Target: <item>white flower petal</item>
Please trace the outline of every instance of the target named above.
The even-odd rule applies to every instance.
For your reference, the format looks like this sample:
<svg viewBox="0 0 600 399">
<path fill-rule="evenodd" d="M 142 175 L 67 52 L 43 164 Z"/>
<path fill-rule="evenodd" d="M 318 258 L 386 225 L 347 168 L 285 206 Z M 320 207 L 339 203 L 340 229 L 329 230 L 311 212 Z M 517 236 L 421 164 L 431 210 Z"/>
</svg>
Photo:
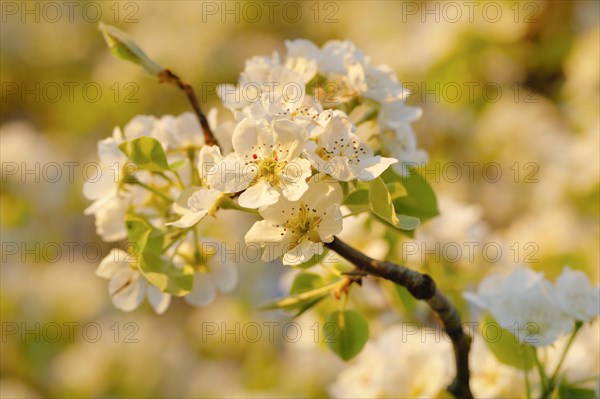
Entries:
<svg viewBox="0 0 600 399">
<path fill-rule="evenodd" d="M 180 219 L 174 222 L 166 223 L 165 226 L 171 226 L 179 228 L 187 228 L 192 226 L 199 222 L 203 218 L 208 214 L 208 210 L 201 210 L 203 211 L 191 212 L 185 213 Z"/>
<path fill-rule="evenodd" d="M 147 284 L 147 294 L 148 300 L 155 312 L 160 315 L 164 313 L 167 309 L 170 303 L 171 299 L 171 295 L 167 293 L 163 293 L 159 288 L 151 284 Z"/>
<path fill-rule="evenodd" d="M 398 160 L 393 158 L 387 158 L 379 156 L 377 156 L 367 159 L 361 159 L 361 170 L 358 178 L 363 181 L 370 181 L 376 178 L 382 174 L 389 166 L 398 162 Z"/>
<path fill-rule="evenodd" d="M 240 206 L 247 208 L 254 209 L 273 204 L 277 202 L 280 196 L 279 192 L 266 181 L 261 179 L 253 185 L 247 188 L 239 197 L 238 202 Z"/>
<path fill-rule="evenodd" d="M 134 310 L 142 303 L 144 296 L 144 291 L 146 283 L 142 276 L 137 271 L 130 268 L 126 268 L 119 271 L 113 276 L 109 283 L 109 294 L 114 305 L 117 308 L 127 312 Z"/>
<path fill-rule="evenodd" d="M 299 200 L 301 196 L 305 193 L 308 188 L 307 179 L 312 175 L 311 164 L 309 160 L 297 158 L 285 166 L 283 173 L 281 192 L 285 198 L 291 201 Z"/>
<path fill-rule="evenodd" d="M 112 249 L 107 256 L 103 258 L 95 272 L 97 276 L 107 279 L 111 279 L 116 273 L 124 268 L 130 267 L 126 261 L 132 257 L 126 252 L 120 249 Z"/>
<path fill-rule="evenodd" d="M 246 165 L 245 162 L 235 155 L 224 158 L 210 174 L 207 174 L 206 179 L 209 185 L 216 190 L 226 193 L 235 193 L 246 189 L 253 180 L 257 172 L 256 167 L 252 164 Z"/>
</svg>

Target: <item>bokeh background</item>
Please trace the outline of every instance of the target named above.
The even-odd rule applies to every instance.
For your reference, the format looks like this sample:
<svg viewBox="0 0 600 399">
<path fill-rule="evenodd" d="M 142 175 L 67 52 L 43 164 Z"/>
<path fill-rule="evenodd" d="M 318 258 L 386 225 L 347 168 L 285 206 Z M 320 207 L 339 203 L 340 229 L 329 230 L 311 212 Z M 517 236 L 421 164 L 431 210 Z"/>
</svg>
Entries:
<svg viewBox="0 0 600 399">
<path fill-rule="evenodd" d="M 307 38 L 321 45 L 329 39 L 350 39 L 378 64 L 390 64 L 413 93 L 408 103 L 423 107 L 423 116 L 414 126 L 421 146 L 430 154 L 427 178 L 437 191 L 442 215 L 424 225 L 413 240 L 387 247 L 391 257 L 432 274 L 469 319 L 470 310 L 461 296 L 463 289 L 473 290 L 479 280 L 492 271 L 526 264 L 553 279 L 565 264 L 585 271 L 596 285 L 599 279 L 600 83 L 600 8 L 596 1 L 444 2 L 359 1 L 289 2 L 112 1 L 98 2 L 1 2 L 1 97 L 0 126 L 2 172 L 1 211 L 2 255 L 0 304 L 2 327 L 0 369 L 1 397 L 52 397 L 322 397 L 332 393 L 331 386 L 346 365 L 314 339 L 318 311 L 297 319 L 302 338 L 282 337 L 281 330 L 292 319 L 286 314 L 256 310 L 266 300 L 282 295 L 289 278 L 281 265 L 240 263 L 240 284 L 233 294 L 220 296 L 207 308 L 193 308 L 176 299 L 166 314 L 157 317 L 147 304 L 133 313 L 121 313 L 110 304 L 106 281 L 93 275 L 98 262 L 111 248 L 95 235 L 93 218 L 81 214 L 88 204 L 81 193 L 86 163 L 96 161 L 96 142 L 138 114 L 177 114 L 189 110 L 185 98 L 173 87 L 161 86 L 135 66 L 111 57 L 96 26 L 98 19 L 126 30 L 160 64 L 169 67 L 196 87 L 205 107 L 219 107 L 221 120 L 230 118 L 213 91 L 216 83 L 235 82 L 247 58 L 284 50 L 285 39 Z M 402 299 L 390 287 L 368 284 L 352 304 L 372 317 L 372 335 L 399 321 L 427 320 L 425 309 Z M 206 234 L 238 239 L 253 221 L 226 214 L 224 219 L 237 230 L 225 230 L 223 220 L 205 223 Z M 490 243 L 503 249 L 500 257 L 477 250 L 473 259 L 457 258 L 452 243 Z M 354 222 L 346 232 L 348 241 L 365 246 L 390 245 L 365 236 L 378 233 Z M 221 329 L 235 329 L 235 323 L 260 323 L 264 337 L 253 343 L 240 332 L 221 336 Z M 577 356 L 598 355 L 598 331 L 583 340 Z M 436 255 L 405 257 L 409 243 L 435 251 Z M 265 336 L 268 322 L 277 323 L 273 340 Z M 220 329 L 216 335 L 206 335 L 208 323 Z M 592 376 L 599 373 L 597 361 L 588 367 Z"/>
</svg>

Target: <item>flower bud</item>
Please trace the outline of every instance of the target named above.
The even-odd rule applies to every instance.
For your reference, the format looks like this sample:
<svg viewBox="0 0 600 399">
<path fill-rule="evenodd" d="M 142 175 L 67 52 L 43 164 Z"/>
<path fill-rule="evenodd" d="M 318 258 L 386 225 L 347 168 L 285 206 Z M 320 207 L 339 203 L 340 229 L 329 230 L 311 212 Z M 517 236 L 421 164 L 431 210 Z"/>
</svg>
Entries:
<svg viewBox="0 0 600 399">
<path fill-rule="evenodd" d="M 102 33 L 107 44 L 113 54 L 118 58 L 135 63 L 143 67 L 145 71 L 155 76 L 159 75 L 164 69 L 145 54 L 140 48 L 126 33 L 115 27 L 101 22 L 99 25 L 99 29 Z"/>
</svg>

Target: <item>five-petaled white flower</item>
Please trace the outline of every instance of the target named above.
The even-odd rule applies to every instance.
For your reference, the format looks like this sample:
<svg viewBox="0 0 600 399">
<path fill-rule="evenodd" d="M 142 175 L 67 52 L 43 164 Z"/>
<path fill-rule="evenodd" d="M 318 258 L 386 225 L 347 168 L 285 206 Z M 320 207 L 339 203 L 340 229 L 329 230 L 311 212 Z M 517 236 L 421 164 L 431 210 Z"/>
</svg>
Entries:
<svg viewBox="0 0 600 399">
<path fill-rule="evenodd" d="M 354 133 L 354 126 L 348 118 L 337 112 L 326 111 L 319 116 L 319 121 L 322 125 L 312 131 L 313 137 L 307 144 L 307 155 L 317 169 L 341 181 L 349 181 L 357 179 L 364 181 L 369 181 L 374 179 L 398 160 L 374 155 L 373 150 Z"/>
<path fill-rule="evenodd" d="M 238 199 L 240 205 L 247 208 L 258 208 L 276 203 L 282 195 L 285 199 L 292 201 L 298 200 L 308 188 L 306 181 L 312 174 L 309 160 L 299 158 L 304 148 L 306 130 L 300 125 L 288 120 L 278 120 L 270 124 L 263 120 L 244 119 L 236 128 L 233 137 L 234 156 L 229 156 L 222 160 L 207 176 L 207 181 L 211 187 L 223 192 L 234 193 L 245 190 Z"/>
<path fill-rule="evenodd" d="M 159 288 L 147 282 L 136 267 L 136 263 L 132 263 L 133 258 L 132 255 L 120 249 L 112 249 L 108 256 L 103 259 L 96 270 L 96 275 L 109 280 L 109 294 L 114 305 L 119 309 L 127 312 L 135 310 L 143 302 L 144 296 L 147 295 L 149 302 L 157 314 L 161 314 L 165 312 L 170 303 L 171 295 L 161 292 Z"/>
<path fill-rule="evenodd" d="M 282 198 L 275 204 L 258 210 L 264 219 L 255 223 L 245 236 L 246 244 L 257 243 L 264 249 L 262 259 L 269 262 L 284 255 L 283 263 L 289 265 L 300 264 L 310 259 L 316 254 L 321 254 L 323 250 L 323 243 L 332 241 L 334 235 L 341 232 L 343 221 L 340 206 L 343 196 L 339 183 L 328 183 L 324 181 L 326 175 L 316 175 L 309 181 L 308 189 L 304 195 L 296 201 L 292 201 Z"/>
</svg>

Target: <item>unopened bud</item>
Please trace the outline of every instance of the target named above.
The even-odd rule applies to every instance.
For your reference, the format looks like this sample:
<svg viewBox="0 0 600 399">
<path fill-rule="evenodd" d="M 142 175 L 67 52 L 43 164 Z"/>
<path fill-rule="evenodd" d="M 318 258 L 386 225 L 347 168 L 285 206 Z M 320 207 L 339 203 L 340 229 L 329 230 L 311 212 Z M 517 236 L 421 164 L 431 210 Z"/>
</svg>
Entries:
<svg viewBox="0 0 600 399">
<path fill-rule="evenodd" d="M 118 58 L 135 63 L 143 67 L 145 71 L 155 76 L 159 75 L 164 69 L 145 54 L 143 50 L 124 32 L 113 26 L 102 23 L 99 24 L 99 29 L 102 33 L 107 44 L 113 54 Z"/>
</svg>

